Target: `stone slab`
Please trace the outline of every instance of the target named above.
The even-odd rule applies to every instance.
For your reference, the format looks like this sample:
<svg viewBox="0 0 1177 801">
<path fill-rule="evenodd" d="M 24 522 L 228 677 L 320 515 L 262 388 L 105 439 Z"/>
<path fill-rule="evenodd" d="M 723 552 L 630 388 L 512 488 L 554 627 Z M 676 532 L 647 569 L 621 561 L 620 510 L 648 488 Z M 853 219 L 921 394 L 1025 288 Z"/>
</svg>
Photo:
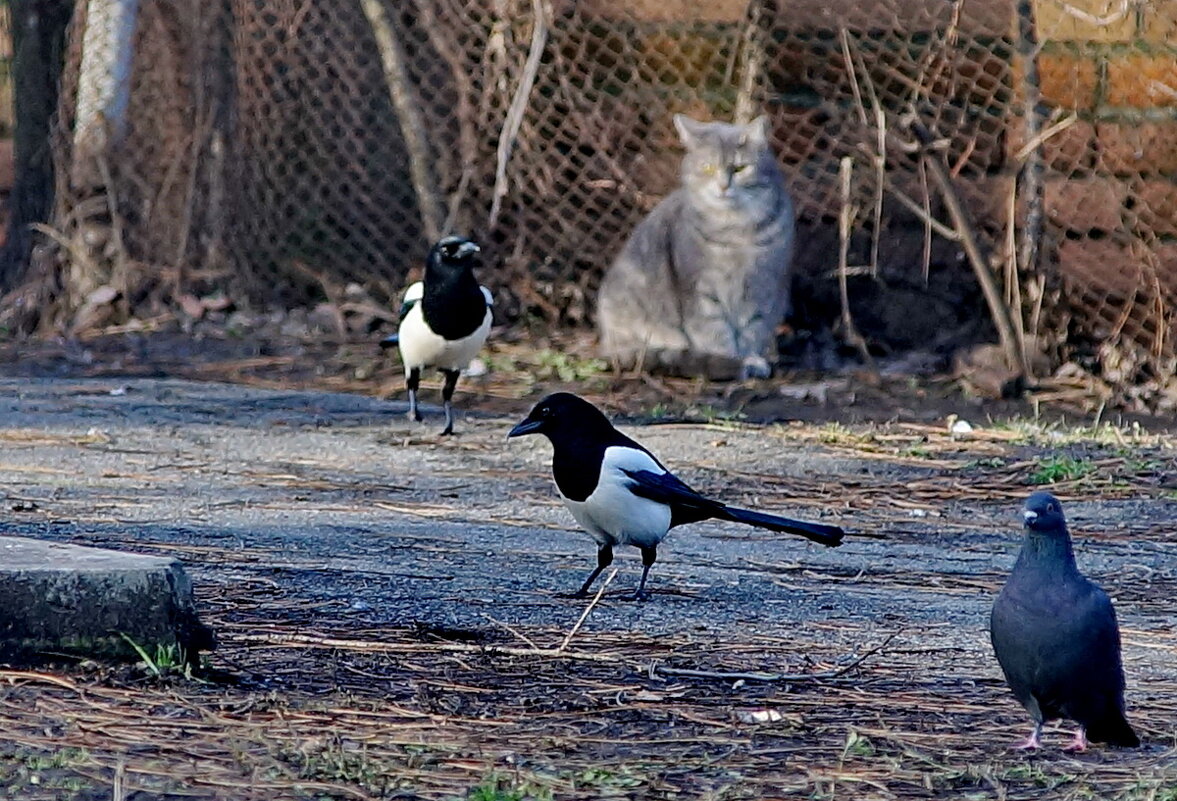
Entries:
<svg viewBox="0 0 1177 801">
<path fill-rule="evenodd" d="M 17 537 L 0 537 L 0 661 L 15 663 L 44 662 L 59 656 L 105 659 L 138 659 L 138 655 L 128 638 L 153 655 L 158 647 L 178 646 L 180 655 L 186 660 L 194 659 L 198 650 L 212 647 L 212 635 L 196 618 L 192 584 L 180 563 L 174 559 Z"/>
</svg>

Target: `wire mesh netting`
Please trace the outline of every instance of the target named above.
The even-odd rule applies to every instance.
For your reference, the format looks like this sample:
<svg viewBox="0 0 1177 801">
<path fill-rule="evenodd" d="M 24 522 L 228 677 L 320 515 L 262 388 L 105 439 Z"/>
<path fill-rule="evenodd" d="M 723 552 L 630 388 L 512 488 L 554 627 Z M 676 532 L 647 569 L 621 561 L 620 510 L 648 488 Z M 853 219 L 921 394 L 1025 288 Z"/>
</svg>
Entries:
<svg viewBox="0 0 1177 801">
<path fill-rule="evenodd" d="M 484 242 L 492 269 L 483 272 L 507 317 L 538 316 L 552 323 L 590 323 L 596 283 L 632 228 L 676 183 L 680 151 L 671 120 L 679 111 L 702 119 L 746 119 L 765 112 L 797 203 L 801 247 L 796 269 L 813 303 L 798 315 L 837 317 L 821 300 L 837 290 L 838 221 L 851 223 L 849 279 L 868 336 L 901 347 L 989 315 L 961 249 L 961 230 L 930 165 L 938 164 L 963 207 L 1020 335 L 1058 361 L 1077 357 L 1119 386 L 1162 380 L 1174 373 L 1172 309 L 1177 291 L 1177 60 L 1169 35 L 1177 28 L 1177 4 L 1160 0 L 1037 0 L 1032 27 L 1021 26 L 1012 0 L 822 0 L 720 0 L 707 4 L 656 0 L 230 0 L 169 0 L 140 6 L 133 20 L 86 19 L 92 9 L 121 3 L 78 3 L 54 143 L 59 179 L 53 270 L 82 298 L 110 286 L 129 314 L 137 305 L 227 289 L 258 303 L 305 304 L 326 288 L 359 284 L 381 302 L 393 299 L 438 233 L 459 229 Z M 86 103 L 94 94 L 107 100 L 99 116 Z M 917 305 L 935 311 L 920 325 Z M 848 190 L 839 174 L 851 158 Z"/>
</svg>

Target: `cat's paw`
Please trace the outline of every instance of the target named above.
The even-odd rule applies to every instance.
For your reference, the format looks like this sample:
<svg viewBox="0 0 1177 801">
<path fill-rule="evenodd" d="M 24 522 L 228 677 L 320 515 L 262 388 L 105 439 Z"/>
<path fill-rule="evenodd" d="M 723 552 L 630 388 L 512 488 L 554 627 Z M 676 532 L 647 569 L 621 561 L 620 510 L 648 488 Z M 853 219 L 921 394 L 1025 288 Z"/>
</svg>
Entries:
<svg viewBox="0 0 1177 801">
<path fill-rule="evenodd" d="M 761 356 L 748 356 L 743 361 L 741 366 L 740 377 L 741 380 L 755 379 L 763 379 L 771 377 L 772 373 L 772 369 L 767 360 Z"/>
</svg>

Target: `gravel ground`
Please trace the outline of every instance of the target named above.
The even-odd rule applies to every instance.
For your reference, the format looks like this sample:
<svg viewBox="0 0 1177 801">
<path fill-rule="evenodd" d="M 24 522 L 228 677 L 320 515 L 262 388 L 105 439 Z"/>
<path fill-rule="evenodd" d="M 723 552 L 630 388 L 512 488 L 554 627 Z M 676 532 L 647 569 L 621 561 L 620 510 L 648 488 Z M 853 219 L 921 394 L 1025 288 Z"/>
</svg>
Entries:
<svg viewBox="0 0 1177 801">
<path fill-rule="evenodd" d="M 0 379 L 0 485 L 5 533 L 175 555 L 191 572 L 203 614 L 221 633 L 222 649 L 210 656 L 210 665 L 236 677 L 238 693 L 284 692 L 301 703 L 308 678 L 250 657 L 251 638 L 273 632 L 365 640 L 374 632 L 433 632 L 438 641 L 524 644 L 574 627 L 586 606 L 558 594 L 576 588 L 594 562 L 596 550 L 559 503 L 549 473 L 550 446 L 540 437 L 507 441 L 505 433 L 517 417 L 470 415 L 458 419 L 459 437 L 439 438 L 440 409 L 426 407 L 426 424 L 408 424 L 402 404 L 343 394 L 258 390 L 229 385 L 141 379 Z M 1055 487 L 1066 502 L 1082 566 L 1117 598 L 1129 673 L 1137 701 L 1160 698 L 1176 680 L 1173 596 L 1177 586 L 1177 508 L 1172 441 L 1162 438 L 1119 439 L 990 427 L 958 440 L 932 426 L 747 426 L 720 422 L 625 427 L 688 483 L 733 503 L 842 525 L 852 534 L 842 548 L 826 549 L 803 540 L 733 525 L 701 524 L 674 531 L 651 575 L 652 602 L 624 601 L 641 572 L 636 552 L 619 551 L 617 577 L 577 634 L 586 640 L 706 644 L 713 651 L 777 642 L 752 669 L 787 671 L 812 668 L 808 646 L 827 646 L 830 664 L 841 664 L 896 635 L 904 653 L 931 648 L 922 669 L 947 681 L 981 683 L 999 708 L 1010 742 L 1022 733 L 1023 716 L 1001 689 L 985 631 L 989 603 L 1017 553 L 1019 505 L 1045 466 L 1063 456 L 1080 466 Z M 1174 726 L 1167 700 L 1145 727 L 1161 761 L 1174 752 Z M 101 739 L 84 746 L 94 767 L 78 792 L 109 780 Z M 477 769 L 469 783 L 421 793 L 425 797 L 459 796 L 479 781 Z M 395 797 L 368 781 L 353 779 L 354 794 Z M 977 797 L 1022 797 L 980 781 Z M 924 797 L 876 789 L 858 797 Z M 29 774 L 12 768 L 6 778 L 15 789 Z M 341 691 L 328 681 L 305 698 Z M 633 797 L 662 797 L 640 783 Z M 888 649 L 871 658 L 886 669 Z M 779 646 L 795 636 L 798 652 Z M 498 757 L 483 754 L 488 772 Z"/>
</svg>

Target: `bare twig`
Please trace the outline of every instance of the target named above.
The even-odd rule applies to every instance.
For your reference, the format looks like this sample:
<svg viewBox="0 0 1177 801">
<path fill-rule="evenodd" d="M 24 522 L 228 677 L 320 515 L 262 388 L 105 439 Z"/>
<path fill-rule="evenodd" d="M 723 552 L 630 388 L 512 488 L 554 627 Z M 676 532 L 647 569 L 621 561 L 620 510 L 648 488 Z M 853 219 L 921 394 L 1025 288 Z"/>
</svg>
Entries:
<svg viewBox="0 0 1177 801">
<path fill-rule="evenodd" d="M 850 309 L 848 293 L 848 253 L 851 228 L 858 209 L 851 202 L 853 158 L 843 157 L 840 162 L 840 180 L 842 205 L 839 216 L 839 267 L 838 276 L 841 306 L 841 320 L 844 336 L 848 342 L 857 348 L 865 364 L 877 381 L 879 377 L 878 371 L 865 340 L 855 325 Z"/>
<path fill-rule="evenodd" d="M 915 215 L 937 234 L 949 241 L 957 242 L 961 241 L 961 235 L 954 229 L 935 219 L 932 215 L 927 203 L 922 205 L 911 198 L 899 188 L 888 177 L 886 187 L 891 196 Z"/>
<path fill-rule="evenodd" d="M 549 11 L 545 0 L 532 0 L 533 14 L 532 36 L 528 55 L 524 69 L 504 122 L 498 145 L 495 181 L 491 208 L 488 220 L 488 228 L 493 229 L 497 222 L 503 200 L 508 190 L 507 169 L 538 72 L 549 31 Z"/>
<path fill-rule="evenodd" d="M 735 122 L 745 124 L 752 119 L 759 104 L 754 97 L 764 69 L 765 52 L 762 22 L 764 10 L 761 0 L 753 0 L 748 5 L 746 22 L 742 29 L 741 66 L 735 113 Z"/>
<path fill-rule="evenodd" d="M 740 672 L 728 672 L 666 667 L 653 664 L 649 666 L 648 672 L 653 678 L 658 672 L 667 675 L 735 681 L 739 680 L 771 683 L 776 682 L 795 682 L 828 680 L 842 676 L 859 666 L 869 658 L 880 652 L 902 632 L 899 630 L 888 635 L 880 644 L 865 651 L 840 668 L 811 673 L 784 674 L 780 673 Z"/>
<path fill-rule="evenodd" d="M 564 652 L 567 647 L 588 616 L 591 611 L 600 600 L 608 586 L 616 577 L 618 570 L 614 569 L 585 608 L 556 651 L 558 653 Z"/>
<path fill-rule="evenodd" d="M 1102 16 L 1094 15 L 1083 9 L 1069 3 L 1058 0 L 1053 0 L 1054 4 L 1060 7 L 1063 12 L 1090 25 L 1101 27 L 1106 27 L 1122 20 L 1132 11 L 1133 3 L 1129 0 L 1120 0 L 1116 8 L 1109 13 Z"/>
<path fill-rule="evenodd" d="M 482 616 L 491 623 L 502 628 L 531 647 L 536 650 L 540 650 L 540 646 L 535 643 L 532 639 L 515 628 L 504 622 L 497 620 L 489 615 L 483 614 Z"/>
<path fill-rule="evenodd" d="M 881 237 L 884 188 L 886 175 L 886 130 L 887 124 L 884 110 L 879 106 L 875 106 L 876 118 L 877 151 L 873 160 L 875 168 L 875 186 L 873 212 L 873 222 L 870 263 L 872 276 L 877 278 L 878 272 L 880 239 Z"/>
<path fill-rule="evenodd" d="M 1015 161 L 1022 165 L 1032 152 L 1036 151 L 1045 142 L 1078 122 L 1078 115 L 1073 113 L 1053 123 L 1023 144 L 1014 157 Z"/>
<path fill-rule="evenodd" d="M 934 220 L 932 216 L 926 165 L 922 159 L 918 161 L 918 172 L 920 180 L 921 197 L 923 202 L 921 209 L 923 213 L 924 233 L 922 248 L 922 276 L 926 286 L 930 278 L 931 245 Z"/>
<path fill-rule="evenodd" d="M 839 32 L 842 53 L 855 102 L 855 107 L 858 112 L 860 122 L 865 126 L 869 126 L 869 121 L 866 108 L 857 78 L 856 62 L 851 53 L 848 30 L 843 26 Z"/>
<path fill-rule="evenodd" d="M 129 294 L 130 284 L 128 255 L 125 244 L 124 227 L 110 164 L 105 154 L 100 152 L 94 156 L 104 187 L 104 195 L 107 201 L 108 212 L 110 217 L 112 242 L 115 255 L 115 268 L 109 281 L 120 290 L 123 305 L 129 310 Z"/>
<path fill-rule="evenodd" d="M 1006 306 L 968 214 L 960 200 L 942 157 L 925 154 L 925 158 L 933 180 L 938 186 L 955 229 L 961 236 L 961 244 L 978 280 L 994 321 L 1009 369 L 1020 370 L 1024 376 L 1030 374 L 1024 347 L 1018 340 L 1010 309 Z M 919 142 L 926 145 L 935 141 L 933 134 L 913 115 L 906 115 L 904 125 L 913 132 Z"/>
<path fill-rule="evenodd" d="M 432 0 L 417 0 L 416 6 L 421 27 L 425 30 L 436 53 L 446 62 L 455 85 L 457 100 L 455 119 L 458 129 L 458 140 L 460 168 L 459 180 L 449 199 L 448 209 L 442 230 L 453 231 L 458 222 L 458 218 L 477 164 L 477 132 L 475 126 L 476 113 L 471 100 L 475 92 L 469 71 L 462 61 L 465 51 L 441 32 L 453 30 L 453 24 L 442 24 L 435 13 Z"/>
</svg>

